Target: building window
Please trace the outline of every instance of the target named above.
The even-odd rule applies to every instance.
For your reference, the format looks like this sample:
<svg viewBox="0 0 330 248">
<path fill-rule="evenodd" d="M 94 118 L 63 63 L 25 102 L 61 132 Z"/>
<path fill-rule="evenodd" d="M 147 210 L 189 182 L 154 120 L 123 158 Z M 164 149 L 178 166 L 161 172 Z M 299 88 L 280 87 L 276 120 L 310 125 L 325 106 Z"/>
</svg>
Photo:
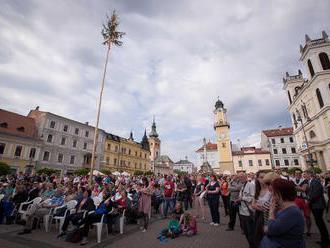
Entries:
<svg viewBox="0 0 330 248">
<path fill-rule="evenodd" d="M 262 160 L 260 158 L 258 161 L 258 165 L 261 166 L 262 166 Z"/>
<path fill-rule="evenodd" d="M 275 139 L 273 137 L 271 141 L 272 141 L 272 144 L 275 144 Z"/>
<path fill-rule="evenodd" d="M 277 149 L 273 149 L 273 153 L 276 154 L 278 154 L 278 150 Z"/>
<path fill-rule="evenodd" d="M 328 55 L 325 53 L 323 52 L 319 54 L 319 57 L 323 70 L 327 70 L 330 69 L 330 64 Z"/>
<path fill-rule="evenodd" d="M 58 163 L 62 163 L 63 161 L 63 154 L 59 153 L 58 156 L 58 160 L 57 158 L 58 162 Z"/>
<path fill-rule="evenodd" d="M 291 96 L 289 91 L 287 92 L 288 94 L 289 103 L 292 104 L 292 101 Z"/>
<path fill-rule="evenodd" d="M 249 166 L 253 166 L 253 160 L 249 160 Z"/>
<path fill-rule="evenodd" d="M 282 138 L 280 139 L 281 143 L 284 143 L 284 138 Z"/>
<path fill-rule="evenodd" d="M 51 121 L 50 124 L 50 128 L 55 128 L 55 121 Z"/>
<path fill-rule="evenodd" d="M 275 160 L 275 164 L 276 166 L 280 166 L 280 161 L 279 160 Z"/>
<path fill-rule="evenodd" d="M 108 165 L 110 162 L 110 158 L 108 157 L 106 157 L 106 164 Z"/>
<path fill-rule="evenodd" d="M 137 157 L 138 156 L 138 152 L 136 150 L 135 152 L 135 156 Z"/>
<path fill-rule="evenodd" d="M 115 146 L 115 152 L 118 152 L 118 146 Z"/>
<path fill-rule="evenodd" d="M 323 99 L 321 93 L 319 89 L 317 87 L 316 92 L 317 97 L 319 104 L 319 105 L 321 109 L 324 105 Z"/>
<path fill-rule="evenodd" d="M 4 152 L 6 144 L 4 143 L 0 143 L 0 153 L 1 155 L 5 153 Z"/>
<path fill-rule="evenodd" d="M 77 145 L 77 140 L 73 140 L 73 145 L 72 145 L 75 149 Z"/>
<path fill-rule="evenodd" d="M 53 137 L 50 133 L 47 138 L 47 142 L 51 143 L 53 138 Z"/>
<path fill-rule="evenodd" d="M 282 152 L 283 154 L 287 154 L 287 152 L 286 148 L 282 148 Z"/>
<path fill-rule="evenodd" d="M 144 170 L 146 170 L 146 164 L 144 164 Z"/>
<path fill-rule="evenodd" d="M 115 167 L 117 164 L 117 159 L 115 157 L 114 162 Z"/>
<path fill-rule="evenodd" d="M 15 157 L 20 157 L 21 155 L 22 150 L 22 146 L 18 145 L 20 146 L 16 146 L 15 153 L 14 152 Z"/>
<path fill-rule="evenodd" d="M 270 159 L 265 159 L 265 163 L 268 167 L 270 165 L 269 160 Z"/>
<path fill-rule="evenodd" d="M 61 141 L 61 145 L 65 145 L 66 141 L 66 138 L 64 137 L 62 137 Z"/>
<path fill-rule="evenodd" d="M 24 130 L 26 129 L 22 126 L 20 127 L 19 128 L 18 126 L 17 131 L 22 132 L 26 131 Z"/>
<path fill-rule="evenodd" d="M 88 137 L 89 135 L 89 131 L 85 131 L 85 137 Z"/>
<path fill-rule="evenodd" d="M 289 164 L 289 160 L 285 159 L 284 162 L 285 166 L 288 166 Z"/>
<path fill-rule="evenodd" d="M 308 116 L 307 110 L 305 105 L 303 105 L 301 106 L 303 113 L 304 117 L 307 118 Z"/>
<path fill-rule="evenodd" d="M 243 167 L 242 161 L 240 159 L 238 162 L 238 166 L 241 167 Z"/>
<path fill-rule="evenodd" d="M 4 122 L 0 124 L 0 127 L 4 128 L 8 128 L 8 124 L 5 122 Z"/>
<path fill-rule="evenodd" d="M 299 165 L 299 163 L 298 159 L 294 159 L 294 165 Z"/>
<path fill-rule="evenodd" d="M 74 164 L 75 162 L 75 156 L 73 155 L 71 155 L 70 160 L 70 164 Z"/>
<path fill-rule="evenodd" d="M 131 155 L 131 149 L 129 149 L 128 152 L 129 155 Z"/>
<path fill-rule="evenodd" d="M 87 147 L 87 143 L 85 141 L 84 146 L 83 150 L 84 148 L 86 151 Z"/>
<path fill-rule="evenodd" d="M 79 133 L 79 128 L 75 128 L 75 134 L 78 135 Z"/>
<path fill-rule="evenodd" d="M 111 144 L 107 144 L 107 150 L 110 151 L 111 149 Z"/>
<path fill-rule="evenodd" d="M 316 135 L 314 131 L 312 129 L 309 133 L 310 138 L 312 139 L 316 137 Z"/>
<path fill-rule="evenodd" d="M 297 128 L 297 124 L 296 115 L 293 113 L 292 115 L 293 121 L 295 128 Z"/>
<path fill-rule="evenodd" d="M 307 62 L 309 70 L 311 75 L 311 77 L 313 77 L 315 73 L 311 62 L 308 58 L 308 61 Z"/>
<path fill-rule="evenodd" d="M 43 161 L 48 161 L 49 159 L 50 153 L 47 151 L 45 151 L 43 155 Z"/>
<path fill-rule="evenodd" d="M 35 159 L 36 149 L 37 148 L 31 148 L 30 151 L 29 158 L 33 159 L 34 157 Z"/>
<path fill-rule="evenodd" d="M 290 137 L 289 139 L 290 143 L 293 143 L 294 142 L 293 137 Z"/>
<path fill-rule="evenodd" d="M 136 169 L 137 168 L 137 164 L 136 162 L 134 168 Z"/>
<path fill-rule="evenodd" d="M 63 130 L 65 132 L 69 131 L 68 130 L 68 125 L 64 125 Z"/>
<path fill-rule="evenodd" d="M 142 163 L 140 163 L 139 166 L 140 169 L 142 169 Z"/>
<path fill-rule="evenodd" d="M 291 148 L 291 153 L 296 153 L 296 148 L 294 147 Z"/>
</svg>

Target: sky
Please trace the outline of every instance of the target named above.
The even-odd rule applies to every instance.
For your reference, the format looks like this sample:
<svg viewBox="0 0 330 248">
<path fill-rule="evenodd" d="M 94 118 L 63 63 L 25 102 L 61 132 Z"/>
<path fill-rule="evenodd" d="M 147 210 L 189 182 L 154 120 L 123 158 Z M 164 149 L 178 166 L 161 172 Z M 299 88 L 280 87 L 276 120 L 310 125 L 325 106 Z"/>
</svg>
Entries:
<svg viewBox="0 0 330 248">
<path fill-rule="evenodd" d="M 233 143 L 240 141 L 241 145 L 260 145 L 260 130 L 290 126 L 286 95 L 282 88 L 282 78 L 287 70 L 291 74 L 296 74 L 298 69 L 306 70 L 299 60 L 299 44 L 304 44 L 304 37 L 307 33 L 312 39 L 321 37 L 321 31 L 325 29 L 330 35 L 330 0 L 276 0 L 270 1 L 258 0 L 242 1 L 212 0 L 197 1 L 191 0 L 169 0 L 165 1 L 147 0 L 108 0 L 104 1 L 72 0 L 45 1 L 39 0 L 0 0 L 0 108 L 26 115 L 30 110 L 40 105 L 40 110 L 50 112 L 83 122 L 95 123 L 98 93 L 107 49 L 102 43 L 101 29 L 107 15 L 116 9 L 120 19 L 119 30 L 125 32 L 122 46 L 111 49 L 101 113 L 100 128 L 112 133 L 126 137 L 133 131 L 135 140 L 140 141 L 145 129 L 150 132 L 153 114 L 156 120 L 158 133 L 162 142 L 162 154 L 168 154 L 174 162 L 187 156 L 189 160 L 196 162 L 195 151 L 201 146 L 203 137 L 215 142 L 213 109 L 218 96 L 223 102 L 231 125 L 230 135 Z"/>
</svg>

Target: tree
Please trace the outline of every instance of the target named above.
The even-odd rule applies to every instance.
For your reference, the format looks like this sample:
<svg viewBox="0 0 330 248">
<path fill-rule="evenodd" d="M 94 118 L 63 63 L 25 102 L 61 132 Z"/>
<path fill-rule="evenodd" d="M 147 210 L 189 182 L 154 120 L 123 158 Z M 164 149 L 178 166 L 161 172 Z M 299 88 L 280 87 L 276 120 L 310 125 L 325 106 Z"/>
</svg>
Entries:
<svg viewBox="0 0 330 248">
<path fill-rule="evenodd" d="M 107 168 L 100 170 L 100 172 L 106 175 L 110 175 L 111 174 L 111 170 L 109 169 L 105 169 Z"/>
<path fill-rule="evenodd" d="M 298 167 L 290 167 L 288 170 L 288 174 L 290 175 L 294 175 L 294 174 L 296 170 L 300 170 L 300 171 L 302 170 Z"/>
<path fill-rule="evenodd" d="M 10 166 L 7 164 L 3 162 L 0 162 L 0 176 L 5 175 L 6 175 L 10 174 Z"/>
<path fill-rule="evenodd" d="M 88 174 L 89 173 L 89 169 L 87 168 L 79 168 L 81 169 L 76 169 L 74 172 L 75 175 L 80 176 L 84 176 Z"/>
<path fill-rule="evenodd" d="M 134 171 L 133 175 L 136 176 L 138 176 L 143 175 L 143 171 L 137 170 L 135 171 Z"/>
<path fill-rule="evenodd" d="M 59 173 L 61 171 L 50 168 L 41 168 L 43 169 L 40 169 L 36 172 L 39 174 L 47 174 L 45 175 L 49 176 L 55 173 Z"/>
<path fill-rule="evenodd" d="M 117 30 L 119 25 L 119 20 L 118 16 L 114 10 L 110 19 L 107 15 L 107 20 L 106 24 L 103 25 L 102 33 L 103 39 L 104 39 L 103 44 L 107 46 L 107 48 L 106 59 L 104 68 L 102 81 L 101 86 L 98 102 L 98 108 L 97 112 L 96 125 L 94 135 L 91 163 L 90 173 L 92 174 L 94 169 L 95 156 L 97 139 L 98 135 L 98 128 L 100 116 L 100 112 L 101 106 L 104 87 L 105 79 L 106 72 L 111 45 L 120 46 L 123 44 L 120 40 L 125 34 L 124 32 L 121 32 Z M 91 185 L 92 181 L 92 177 L 90 177 L 89 184 Z"/>
<path fill-rule="evenodd" d="M 176 169 L 176 170 L 173 171 L 175 175 L 176 174 L 182 176 L 187 174 L 187 172 L 181 171 Z"/>
<path fill-rule="evenodd" d="M 143 174 L 146 176 L 150 176 L 155 174 L 151 171 L 147 171 Z"/>
</svg>

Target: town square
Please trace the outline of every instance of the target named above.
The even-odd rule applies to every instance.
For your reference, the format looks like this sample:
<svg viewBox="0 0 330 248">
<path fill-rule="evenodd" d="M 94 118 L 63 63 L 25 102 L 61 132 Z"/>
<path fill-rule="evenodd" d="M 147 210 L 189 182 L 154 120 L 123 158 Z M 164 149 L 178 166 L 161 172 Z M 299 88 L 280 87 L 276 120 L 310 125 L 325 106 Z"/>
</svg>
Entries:
<svg viewBox="0 0 330 248">
<path fill-rule="evenodd" d="M 209 0 L 204 1 L 112 0 L 84 1 L 0 0 L 0 248 L 41 247 L 115 247 L 119 248 L 192 247 L 283 248 L 330 247 L 330 38 L 330 2 L 326 0 L 309 0 L 239 1 Z"/>
</svg>

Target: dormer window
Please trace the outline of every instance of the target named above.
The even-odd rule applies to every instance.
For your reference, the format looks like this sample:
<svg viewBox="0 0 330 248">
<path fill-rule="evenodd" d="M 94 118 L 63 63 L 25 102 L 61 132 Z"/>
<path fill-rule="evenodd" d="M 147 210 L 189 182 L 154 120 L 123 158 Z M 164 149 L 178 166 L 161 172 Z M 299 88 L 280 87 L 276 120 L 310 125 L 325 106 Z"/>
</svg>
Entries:
<svg viewBox="0 0 330 248">
<path fill-rule="evenodd" d="M 314 131 L 312 129 L 309 133 L 310 138 L 312 139 L 316 137 L 316 135 Z"/>
<path fill-rule="evenodd" d="M 323 70 L 326 70 L 330 69 L 330 63 L 328 55 L 325 53 L 323 52 L 319 54 L 319 57 Z"/>
<path fill-rule="evenodd" d="M 0 123 L 0 127 L 4 128 L 8 128 L 8 123 L 4 122 L 2 123 Z"/>
<path fill-rule="evenodd" d="M 18 126 L 17 131 L 22 132 L 26 131 L 24 130 L 26 129 L 22 126 L 20 127 L 19 128 Z"/>
</svg>

